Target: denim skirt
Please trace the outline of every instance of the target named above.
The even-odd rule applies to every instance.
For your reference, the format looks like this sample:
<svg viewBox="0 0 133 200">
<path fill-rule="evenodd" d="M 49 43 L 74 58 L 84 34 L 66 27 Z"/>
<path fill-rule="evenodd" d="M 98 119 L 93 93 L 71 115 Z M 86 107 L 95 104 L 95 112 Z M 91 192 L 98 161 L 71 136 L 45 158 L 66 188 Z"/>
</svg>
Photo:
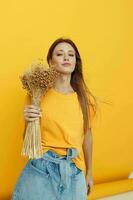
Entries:
<svg viewBox="0 0 133 200">
<path fill-rule="evenodd" d="M 63 156 L 57 154 L 57 153 L 50 149 L 46 152 L 45 152 L 41 158 L 35 159 L 29 159 L 18 178 L 12 194 L 12 199 L 10 200 L 86 200 L 87 196 L 87 189 L 86 185 L 85 176 L 82 170 L 77 167 L 74 162 L 73 163 L 71 158 L 72 158 L 76 157 L 78 153 L 76 148 L 67 148 L 67 155 Z"/>
</svg>

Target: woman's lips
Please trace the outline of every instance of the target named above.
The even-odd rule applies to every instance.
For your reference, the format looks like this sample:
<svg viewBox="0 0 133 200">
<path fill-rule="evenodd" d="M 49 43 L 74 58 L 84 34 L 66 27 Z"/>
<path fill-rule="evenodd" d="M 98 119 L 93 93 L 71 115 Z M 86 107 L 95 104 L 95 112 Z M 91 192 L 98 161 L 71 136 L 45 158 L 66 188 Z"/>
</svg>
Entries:
<svg viewBox="0 0 133 200">
<path fill-rule="evenodd" d="M 61 64 L 66 67 L 68 66 L 71 66 L 71 64 L 69 63 L 63 63 L 65 64 Z"/>
</svg>

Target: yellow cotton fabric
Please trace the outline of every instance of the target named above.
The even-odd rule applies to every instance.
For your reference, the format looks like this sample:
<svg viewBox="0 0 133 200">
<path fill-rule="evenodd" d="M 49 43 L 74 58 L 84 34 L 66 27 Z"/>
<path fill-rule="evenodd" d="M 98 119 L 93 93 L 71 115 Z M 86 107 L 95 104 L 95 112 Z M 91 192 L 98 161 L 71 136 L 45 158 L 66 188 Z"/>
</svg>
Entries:
<svg viewBox="0 0 133 200">
<path fill-rule="evenodd" d="M 84 174 L 86 173 L 86 169 L 83 150 L 82 146 L 84 137 L 83 124 L 83 116 L 76 92 L 67 94 L 64 94 L 55 90 L 54 88 L 50 88 L 47 92 L 43 97 L 41 103 L 42 112 L 41 125 L 41 141 L 43 152 L 45 152 L 49 150 L 50 149 L 54 150 L 57 154 L 62 155 L 66 155 L 66 149 L 69 148 L 73 147 L 77 148 L 78 152 L 78 156 L 77 157 L 72 159 L 76 166 L 82 170 L 83 170 Z M 91 128 L 91 123 L 90 126 Z"/>
</svg>

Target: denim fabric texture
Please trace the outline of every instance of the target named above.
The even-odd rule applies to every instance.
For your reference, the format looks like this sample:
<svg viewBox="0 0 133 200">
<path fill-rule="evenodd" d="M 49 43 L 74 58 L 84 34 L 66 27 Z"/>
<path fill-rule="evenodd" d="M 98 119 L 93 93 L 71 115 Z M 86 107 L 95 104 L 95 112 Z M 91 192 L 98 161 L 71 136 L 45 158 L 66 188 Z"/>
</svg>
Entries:
<svg viewBox="0 0 133 200">
<path fill-rule="evenodd" d="M 54 151 L 50 149 L 46 152 L 45 152 L 41 158 L 37 159 L 29 159 L 17 180 L 16 185 L 15 185 L 11 200 L 86 200 L 87 196 L 87 191 L 85 177 L 83 171 L 76 166 L 74 162 L 72 162 L 71 158 L 73 158 L 77 156 L 77 149 L 75 148 L 68 148 L 67 151 L 67 155 L 65 156 L 61 156 L 54 152 Z"/>
</svg>

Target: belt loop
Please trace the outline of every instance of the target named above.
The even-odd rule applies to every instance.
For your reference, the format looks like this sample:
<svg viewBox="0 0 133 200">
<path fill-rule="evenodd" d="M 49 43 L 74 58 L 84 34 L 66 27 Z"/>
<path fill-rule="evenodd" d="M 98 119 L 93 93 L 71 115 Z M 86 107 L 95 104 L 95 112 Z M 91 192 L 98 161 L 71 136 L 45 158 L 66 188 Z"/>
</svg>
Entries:
<svg viewBox="0 0 133 200">
<path fill-rule="evenodd" d="M 73 158 L 77 156 L 78 154 L 78 152 L 76 148 L 68 148 L 67 151 L 67 160 L 71 160 L 71 158 Z"/>
</svg>

